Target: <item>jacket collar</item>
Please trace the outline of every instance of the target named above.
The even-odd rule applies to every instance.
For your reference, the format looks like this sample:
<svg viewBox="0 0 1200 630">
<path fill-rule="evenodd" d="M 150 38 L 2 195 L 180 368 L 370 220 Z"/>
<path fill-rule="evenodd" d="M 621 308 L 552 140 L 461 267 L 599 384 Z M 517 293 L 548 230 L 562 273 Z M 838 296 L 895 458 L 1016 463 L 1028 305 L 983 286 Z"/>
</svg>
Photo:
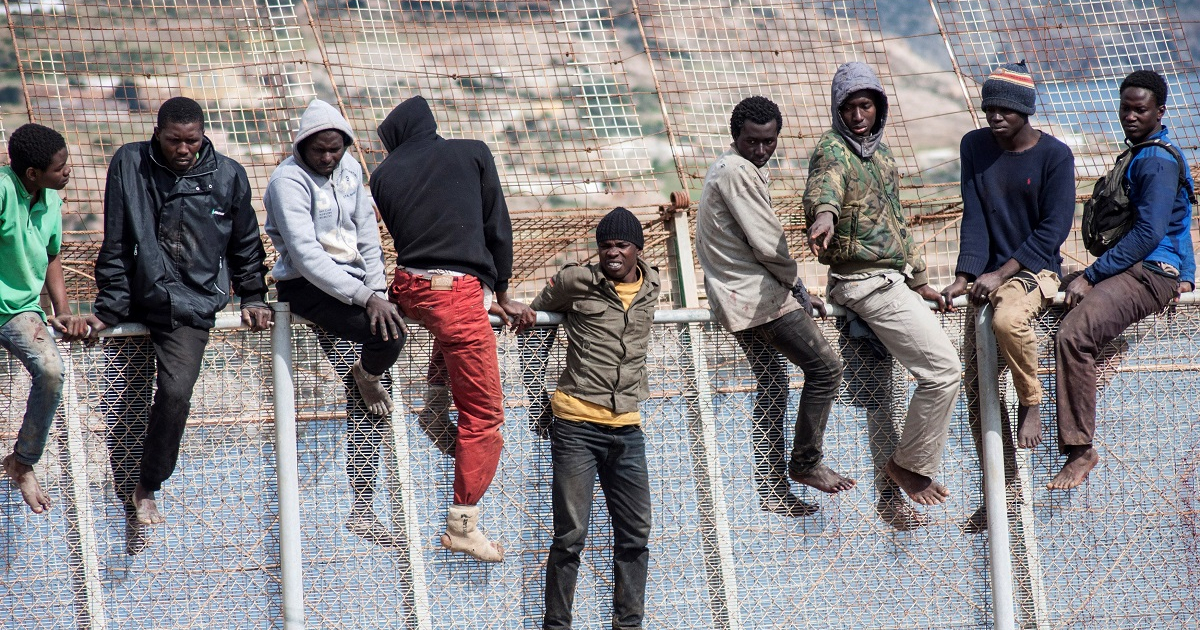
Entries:
<svg viewBox="0 0 1200 630">
<path fill-rule="evenodd" d="M 732 145 L 722 154 L 722 158 L 731 158 L 737 161 L 743 162 L 752 168 L 764 185 L 769 185 L 770 181 L 770 172 L 767 166 L 760 168 L 753 163 L 741 156 L 736 149 Z"/>
</svg>

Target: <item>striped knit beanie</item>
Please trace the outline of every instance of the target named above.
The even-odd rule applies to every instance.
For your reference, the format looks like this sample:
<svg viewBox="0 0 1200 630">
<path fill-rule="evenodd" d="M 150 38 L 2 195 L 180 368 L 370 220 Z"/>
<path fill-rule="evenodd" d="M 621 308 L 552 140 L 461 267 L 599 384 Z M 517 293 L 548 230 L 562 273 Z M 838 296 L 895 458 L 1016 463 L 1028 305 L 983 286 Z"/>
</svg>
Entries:
<svg viewBox="0 0 1200 630">
<path fill-rule="evenodd" d="M 1005 64 L 994 70 L 982 86 L 982 109 L 994 106 L 1010 109 L 1031 116 L 1035 111 L 1036 94 L 1034 82 L 1024 60 L 1014 64 Z"/>
</svg>

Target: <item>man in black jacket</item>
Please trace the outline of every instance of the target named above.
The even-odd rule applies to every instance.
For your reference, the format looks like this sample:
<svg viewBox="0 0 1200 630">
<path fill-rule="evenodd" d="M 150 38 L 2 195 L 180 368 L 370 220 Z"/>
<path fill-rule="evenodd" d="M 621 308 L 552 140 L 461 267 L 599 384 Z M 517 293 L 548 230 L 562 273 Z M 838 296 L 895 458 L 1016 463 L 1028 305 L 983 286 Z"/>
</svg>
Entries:
<svg viewBox="0 0 1200 630">
<path fill-rule="evenodd" d="M 442 546 L 491 563 L 503 560 L 503 550 L 478 531 L 479 502 L 494 478 L 503 442 L 499 429 L 504 420 L 496 341 L 488 317 L 489 311 L 515 327 L 532 325 L 535 313 L 525 305 L 509 299 L 507 292 L 513 261 L 511 226 L 494 159 L 486 145 L 480 141 L 440 138 L 429 104 L 419 95 L 396 106 L 377 130 L 389 156 L 377 167 L 370 180 L 372 195 L 394 240 L 398 264 L 389 297 L 411 318 L 421 323 L 435 339 L 430 374 L 431 378 L 444 371 L 459 414 L 455 445 L 454 504 L 449 511 Z"/>
<path fill-rule="evenodd" d="M 93 315 L 87 316 L 92 336 L 120 322 L 138 322 L 150 328 L 149 340 L 137 336 L 108 344 L 104 402 L 110 425 L 109 446 L 116 490 L 130 518 L 145 526 L 166 521 L 157 508 L 155 494 L 174 471 L 195 385 L 216 313 L 229 303 L 230 290 L 240 296 L 242 321 L 254 331 L 268 328 L 272 315 L 265 302 L 265 256 L 246 172 L 239 163 L 218 153 L 204 134 L 204 114 L 198 102 L 178 96 L 162 103 L 151 140 L 123 145 L 115 154 L 108 169 L 104 201 L 104 238 L 96 263 L 97 294 Z M 157 388 L 147 417 L 145 409 L 157 363 Z M 132 462 L 141 449 L 139 466 Z"/>
</svg>

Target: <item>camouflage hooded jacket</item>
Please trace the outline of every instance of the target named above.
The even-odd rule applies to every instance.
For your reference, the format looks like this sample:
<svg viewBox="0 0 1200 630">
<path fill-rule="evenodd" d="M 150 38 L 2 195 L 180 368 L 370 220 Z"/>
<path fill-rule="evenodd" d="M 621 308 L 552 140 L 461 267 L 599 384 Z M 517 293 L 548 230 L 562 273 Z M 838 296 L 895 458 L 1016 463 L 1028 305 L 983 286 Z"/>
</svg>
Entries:
<svg viewBox="0 0 1200 630">
<path fill-rule="evenodd" d="M 833 90 L 833 109 L 834 127 L 822 135 L 810 158 L 809 175 L 804 196 L 806 222 L 811 226 L 820 212 L 832 212 L 836 228 L 829 247 L 818 259 L 835 274 L 843 275 L 889 269 L 905 273 L 908 286 L 915 288 L 927 283 L 926 265 L 908 230 L 901 208 L 898 187 L 898 173 L 889 149 L 880 140 L 887 113 L 886 97 L 876 76 L 864 63 L 843 65 L 835 76 Z M 868 88 L 879 93 L 878 119 L 870 134 L 863 138 L 853 137 L 840 118 L 839 107 L 853 92 Z"/>
</svg>

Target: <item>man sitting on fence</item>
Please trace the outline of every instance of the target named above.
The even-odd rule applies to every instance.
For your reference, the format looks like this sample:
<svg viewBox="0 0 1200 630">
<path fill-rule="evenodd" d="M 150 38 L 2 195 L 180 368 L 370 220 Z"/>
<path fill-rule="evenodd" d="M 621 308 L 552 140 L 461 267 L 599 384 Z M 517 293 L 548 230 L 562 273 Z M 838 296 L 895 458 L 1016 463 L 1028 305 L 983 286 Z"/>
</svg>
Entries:
<svg viewBox="0 0 1200 630">
<path fill-rule="evenodd" d="M 546 568 L 544 630 L 564 630 L 572 628 L 572 609 L 581 555 L 589 528 L 595 481 L 598 477 L 607 502 L 613 533 L 613 607 L 611 628 L 642 628 L 649 555 L 647 546 L 651 525 L 651 498 L 639 401 L 648 398 L 647 355 L 653 316 L 660 289 L 657 271 L 638 258 L 644 244 L 642 225 L 632 213 L 619 206 L 602 219 L 595 230 L 600 262 L 588 266 L 568 265 L 554 277 L 531 304 L 533 309 L 565 313 L 563 327 L 568 339 L 566 363 L 551 401 L 554 418 L 550 426 L 553 473 L 552 493 L 554 536 Z"/>
<path fill-rule="evenodd" d="M 453 506 L 448 510 L 446 531 L 441 540 L 444 547 L 489 562 L 503 561 L 503 550 L 478 530 L 479 502 L 494 478 L 503 442 L 499 429 L 504 418 L 496 339 L 488 318 L 489 311 L 518 328 L 534 323 L 534 311 L 507 296 L 513 258 L 511 225 L 494 159 L 482 141 L 440 138 L 429 104 L 418 95 L 399 104 L 379 127 L 378 134 L 389 154 L 372 175 L 370 188 L 395 244 L 398 263 L 389 296 L 410 317 L 425 326 L 434 339 L 434 372 L 439 371 L 436 357 L 442 356 L 458 415 Z"/>
<path fill-rule="evenodd" d="M 1058 440 L 1061 452 L 1068 457 L 1064 467 L 1048 484 L 1049 489 L 1072 489 L 1082 484 L 1099 459 L 1093 444 L 1096 417 L 1097 359 L 1106 345 L 1132 324 L 1163 309 L 1175 296 L 1194 290 L 1195 266 L 1191 236 L 1191 207 L 1188 190 L 1194 186 L 1186 164 L 1181 164 L 1165 148 L 1153 146 L 1140 150 L 1129 164 L 1125 177 L 1130 204 L 1136 209 L 1136 218 L 1131 230 L 1083 271 L 1064 278 L 1067 313 L 1062 319 L 1056 341 Z M 1149 70 L 1138 70 L 1125 77 L 1120 87 L 1119 119 L 1129 145 L 1156 139 L 1169 144 L 1168 128 L 1162 124 L 1169 88 L 1161 75 Z M 1180 186 L 1180 168 L 1188 184 Z"/>
<path fill-rule="evenodd" d="M 814 513 L 819 507 L 802 502 L 790 490 L 788 478 L 831 494 L 851 489 L 856 482 L 830 469 L 822 460 L 824 432 L 841 379 L 842 362 L 796 294 L 809 299 L 798 276 L 798 264 L 790 255 L 782 227 L 772 208 L 766 166 L 776 148 L 783 119 L 777 104 L 759 95 L 742 100 L 732 111 L 730 126 L 733 143 L 707 171 L 697 217 L 696 250 L 704 273 L 708 301 L 723 326 L 730 331 L 743 349 L 759 386 L 753 409 L 752 441 L 755 463 L 754 475 L 761 509 L 794 518 Z M 802 368 L 804 379 L 790 459 L 785 461 L 783 420 L 788 399 L 788 373 L 783 357 Z M 815 308 L 824 314 L 824 305 L 813 297 Z"/>
<path fill-rule="evenodd" d="M 882 138 L 887 115 L 887 98 L 877 77 L 867 64 L 852 62 L 838 67 L 832 82 L 832 128 L 822 135 L 811 155 L 804 201 L 811 250 L 829 269 L 828 299 L 854 312 L 874 333 L 890 353 L 916 377 L 917 387 L 911 399 L 900 442 L 882 469 L 916 504 L 938 505 L 948 499 L 949 490 L 932 478 L 940 467 L 960 378 L 960 364 L 957 350 L 924 300 L 942 304 L 941 294 L 927 283 L 926 264 L 910 234 L 900 204 L 899 179 L 895 163 Z M 898 512 L 881 504 L 881 516 L 890 521 Z"/>
<path fill-rule="evenodd" d="M 948 307 L 956 296 L 969 293 L 972 304 L 981 305 L 990 301 L 994 309 L 993 326 L 1001 354 L 1009 368 L 1018 399 L 1017 445 L 1031 449 L 1041 443 L 1040 405 L 1045 394 L 1038 373 L 1037 339 L 1031 322 L 1050 305 L 1060 285 L 1061 246 L 1069 234 L 1075 211 L 1075 184 L 1072 152 L 1065 144 L 1028 124 L 1035 110 L 1036 94 L 1033 79 L 1024 62 L 1000 66 L 982 85 L 982 106 L 990 128 L 968 132 L 960 143 L 963 214 L 955 281 L 941 291 Z M 968 413 L 978 454 L 982 452 L 974 317 L 968 317 L 965 334 Z M 1011 488 L 1017 476 L 1008 414 L 1001 405 L 1006 482 Z M 974 531 L 986 526 L 982 507 L 967 524 Z"/>
<path fill-rule="evenodd" d="M 293 143 L 293 153 L 272 172 L 264 197 L 267 231 L 279 255 L 271 274 L 276 278 L 279 301 L 291 303 L 291 311 L 315 324 L 320 347 L 346 388 L 346 470 L 354 497 L 346 527 L 355 534 L 388 547 L 396 542 L 372 510 L 380 449 L 392 408 L 389 370 L 399 356 L 407 333 L 399 310 L 387 298 L 383 256 L 374 209 L 363 183 L 362 168 L 346 150 L 355 140 L 350 124 L 331 104 L 315 99 L 302 115 Z"/>
<path fill-rule="evenodd" d="M 57 131 L 38 124 L 25 124 L 13 131 L 8 142 L 9 166 L 0 167 L 0 260 L 5 261 L 0 267 L 0 345 L 25 366 L 32 380 L 24 415 L 13 451 L 3 459 L 3 469 L 19 491 L 33 513 L 43 513 L 51 508 L 50 496 L 41 488 L 33 469 L 42 456 L 61 397 L 64 365 L 54 340 L 46 327 L 47 321 L 69 339 L 87 335 L 86 321 L 71 314 L 59 255 L 62 231 L 61 198 L 57 192 L 67 185 L 71 172 L 65 140 Z M 55 315 L 47 319 L 39 304 L 43 285 L 47 290 Z"/>
<path fill-rule="evenodd" d="M 144 525 L 166 522 L 156 505 L 155 494 L 175 469 L 193 393 L 216 314 L 229 303 L 231 290 L 240 297 L 242 322 L 253 330 L 266 330 L 272 315 L 265 302 L 265 255 L 246 171 L 238 162 L 217 152 L 204 133 L 204 113 L 197 101 L 177 96 L 162 103 L 151 140 L 122 145 L 109 164 L 104 200 L 104 237 L 96 263 L 97 294 L 93 314 L 87 317 L 93 335 L 120 322 L 138 322 L 149 328 L 149 339 L 137 337 L 107 343 L 104 404 L 109 418 L 109 439 L 115 487 L 129 517 Z M 147 415 L 146 404 L 156 370 L 158 383 Z"/>
</svg>

